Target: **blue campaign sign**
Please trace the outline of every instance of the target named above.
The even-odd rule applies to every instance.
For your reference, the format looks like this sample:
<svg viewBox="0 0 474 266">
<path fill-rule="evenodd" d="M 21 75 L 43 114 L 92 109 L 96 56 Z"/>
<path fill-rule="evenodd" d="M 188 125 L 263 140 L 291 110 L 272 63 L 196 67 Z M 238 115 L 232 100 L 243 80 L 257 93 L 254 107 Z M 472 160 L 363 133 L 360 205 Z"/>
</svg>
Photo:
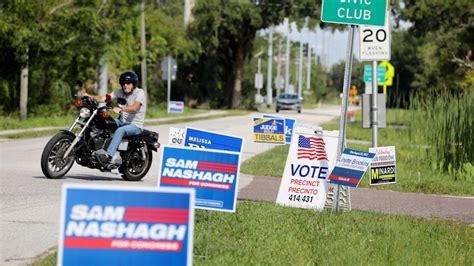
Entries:
<svg viewBox="0 0 474 266">
<path fill-rule="evenodd" d="M 253 123 L 253 128 L 254 142 L 263 143 L 281 144 L 285 144 L 285 119 L 281 118 L 254 118 Z"/>
<path fill-rule="evenodd" d="M 190 189 L 165 189 L 138 187 L 110 186 L 67 184 L 63 186 L 61 213 L 61 223 L 58 256 L 58 265 L 150 265 L 159 263 L 165 265 L 192 265 L 194 214 L 194 191 Z"/>
<path fill-rule="evenodd" d="M 234 136 L 228 135 L 207 131 L 186 127 L 185 141 L 184 146 L 199 148 L 222 150 L 238 152 L 242 152 L 243 138 Z"/>
<path fill-rule="evenodd" d="M 284 118 L 285 120 L 285 140 L 286 144 L 290 144 L 293 133 L 294 127 L 296 120 L 292 118 Z M 263 117 L 266 118 L 283 118 L 281 117 L 280 117 L 269 115 L 264 114 Z"/>
<path fill-rule="evenodd" d="M 187 187 L 194 188 L 196 192 L 195 208 L 214 210 L 228 212 L 235 212 L 238 187 L 238 177 L 240 161 L 240 153 L 224 151 L 211 150 L 172 146 L 164 146 L 158 183 L 159 187 Z"/>
<path fill-rule="evenodd" d="M 335 167 L 328 178 L 331 183 L 341 185 L 353 187 L 357 187 L 368 168 L 372 160 L 375 156 L 375 153 L 353 150 L 345 148 L 341 157 L 337 161 Z"/>
</svg>

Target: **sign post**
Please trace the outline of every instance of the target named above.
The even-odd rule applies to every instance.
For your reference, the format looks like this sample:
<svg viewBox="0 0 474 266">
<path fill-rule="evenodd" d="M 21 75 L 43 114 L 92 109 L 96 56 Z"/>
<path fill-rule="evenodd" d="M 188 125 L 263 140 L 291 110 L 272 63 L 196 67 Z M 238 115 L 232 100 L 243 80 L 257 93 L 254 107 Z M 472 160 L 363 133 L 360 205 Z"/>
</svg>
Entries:
<svg viewBox="0 0 474 266">
<path fill-rule="evenodd" d="M 375 1 L 363 0 L 359 1 L 343 0 L 323 0 L 322 6 L 321 19 L 323 22 L 347 24 L 350 24 L 349 35 L 347 46 L 343 91 L 343 100 L 341 110 L 340 128 L 339 132 L 338 147 L 338 157 L 341 156 L 345 147 L 348 101 L 348 96 L 351 77 L 352 66 L 355 24 L 362 25 L 383 26 L 385 22 L 385 18 L 387 5 L 387 0 Z M 341 185 L 337 185 L 336 199 L 333 203 L 333 210 L 339 211 L 339 199 L 341 192 Z M 348 190 L 345 194 L 350 200 L 349 190 L 343 187 L 342 190 Z M 376 73 L 377 69 L 375 68 L 372 70 Z M 376 74 L 373 79 L 376 81 Z"/>
<path fill-rule="evenodd" d="M 171 102 L 170 101 L 171 85 L 171 80 L 175 80 L 176 79 L 177 65 L 176 61 L 169 55 L 161 62 L 162 79 L 167 81 L 167 103 Z"/>
<path fill-rule="evenodd" d="M 360 61 L 372 61 L 372 92 L 371 111 L 373 135 L 373 147 L 377 147 L 378 143 L 378 118 L 377 105 L 378 83 L 385 82 L 385 72 L 382 81 L 377 81 L 376 77 L 378 77 L 377 61 L 390 60 L 390 30 L 389 11 L 383 10 L 386 14 L 385 19 L 385 25 L 380 25 L 383 27 L 360 26 Z M 384 86 L 384 93 L 386 93 L 386 86 Z"/>
</svg>

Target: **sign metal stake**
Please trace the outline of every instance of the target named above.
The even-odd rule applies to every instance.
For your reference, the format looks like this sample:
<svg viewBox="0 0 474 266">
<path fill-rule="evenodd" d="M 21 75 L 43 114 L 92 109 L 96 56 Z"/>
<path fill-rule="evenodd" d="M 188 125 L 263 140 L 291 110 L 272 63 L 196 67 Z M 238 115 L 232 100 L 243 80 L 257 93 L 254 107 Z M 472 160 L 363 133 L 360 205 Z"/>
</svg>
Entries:
<svg viewBox="0 0 474 266">
<path fill-rule="evenodd" d="M 211 227 L 212 223 L 211 220 L 212 212 L 214 211 L 207 210 L 208 215 L 207 224 L 206 240 L 206 244 L 205 253 L 204 255 L 194 255 L 195 257 L 202 258 L 206 260 L 208 259 L 209 242 L 211 231 Z"/>
<path fill-rule="evenodd" d="M 377 104 L 378 87 L 377 68 L 377 61 L 373 61 L 372 64 L 372 93 L 371 110 L 372 124 L 371 122 L 372 128 L 372 138 L 373 136 L 372 143 L 372 147 L 377 147 L 378 145 L 378 124 L 377 109 L 378 111 Z"/>
<path fill-rule="evenodd" d="M 351 25 L 349 31 L 349 35 L 348 39 L 346 57 L 344 77 L 343 92 L 343 97 L 341 111 L 340 124 L 339 129 L 338 146 L 337 157 L 339 158 L 343 152 L 343 151 L 346 146 L 346 132 L 347 118 L 348 100 L 348 96 L 351 78 L 352 71 L 353 53 L 354 37 L 355 25 Z M 338 212 L 339 208 L 340 194 L 345 191 L 346 191 L 343 196 L 347 197 L 347 203 L 350 207 L 350 197 L 349 190 L 345 188 L 341 188 L 341 185 L 337 185 L 336 195 L 336 199 L 337 200 L 333 201 L 332 210 Z"/>
</svg>

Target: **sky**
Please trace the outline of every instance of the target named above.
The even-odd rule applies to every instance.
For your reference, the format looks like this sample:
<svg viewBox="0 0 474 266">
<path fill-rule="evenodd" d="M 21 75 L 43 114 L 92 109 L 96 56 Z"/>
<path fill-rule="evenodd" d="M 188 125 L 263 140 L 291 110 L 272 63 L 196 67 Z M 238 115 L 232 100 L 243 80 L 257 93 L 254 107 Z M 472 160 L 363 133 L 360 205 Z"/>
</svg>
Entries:
<svg viewBox="0 0 474 266">
<path fill-rule="evenodd" d="M 312 49 L 320 58 L 322 64 L 328 69 L 333 65 L 341 61 L 345 61 L 349 34 L 349 27 L 343 31 L 339 31 L 323 30 L 318 27 L 310 31 L 308 28 L 304 28 L 299 32 L 295 23 L 291 23 L 290 39 L 293 43 L 301 40 L 306 44 L 309 42 Z M 354 47 L 353 52 L 356 59 L 359 59 L 359 30 L 356 26 L 354 37 Z M 280 33 L 286 35 L 288 22 L 287 21 L 275 27 L 275 31 Z M 410 24 L 401 22 L 400 26 L 403 28 L 408 28 Z M 261 31 L 261 34 L 267 35 L 269 31 L 268 29 Z M 287 42 L 283 42 L 282 52 L 284 53 L 284 46 Z M 273 45 L 277 45 L 276 41 Z"/>
</svg>

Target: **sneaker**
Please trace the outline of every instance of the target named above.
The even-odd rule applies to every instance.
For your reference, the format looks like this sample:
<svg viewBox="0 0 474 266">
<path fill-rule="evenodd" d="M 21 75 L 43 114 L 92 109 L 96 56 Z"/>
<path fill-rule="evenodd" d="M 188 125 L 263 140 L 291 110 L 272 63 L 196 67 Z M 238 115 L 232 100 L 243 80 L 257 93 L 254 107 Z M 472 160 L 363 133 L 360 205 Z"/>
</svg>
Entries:
<svg viewBox="0 0 474 266">
<path fill-rule="evenodd" d="M 101 149 L 97 151 L 96 150 L 95 155 L 99 162 L 103 165 L 105 165 L 109 163 L 111 159 L 110 155 L 108 155 L 108 153 L 103 149 Z"/>
</svg>

